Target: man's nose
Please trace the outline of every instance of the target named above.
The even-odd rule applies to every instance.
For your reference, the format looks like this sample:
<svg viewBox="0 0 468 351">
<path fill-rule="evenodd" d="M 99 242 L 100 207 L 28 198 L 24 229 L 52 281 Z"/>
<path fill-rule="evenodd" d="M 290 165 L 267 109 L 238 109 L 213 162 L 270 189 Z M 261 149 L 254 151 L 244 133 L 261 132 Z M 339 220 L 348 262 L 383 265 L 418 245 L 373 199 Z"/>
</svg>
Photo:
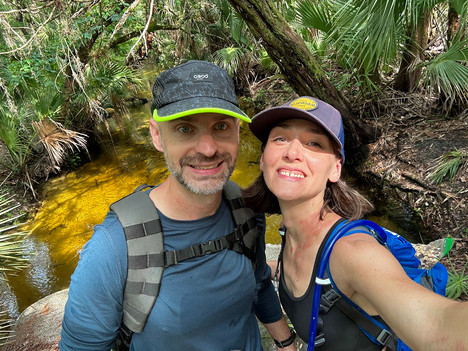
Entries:
<svg viewBox="0 0 468 351">
<path fill-rule="evenodd" d="M 209 157 L 213 156 L 217 151 L 217 146 L 216 142 L 211 134 L 212 133 L 204 133 L 200 135 L 199 139 L 195 148 L 197 153 L 199 153 Z"/>
</svg>

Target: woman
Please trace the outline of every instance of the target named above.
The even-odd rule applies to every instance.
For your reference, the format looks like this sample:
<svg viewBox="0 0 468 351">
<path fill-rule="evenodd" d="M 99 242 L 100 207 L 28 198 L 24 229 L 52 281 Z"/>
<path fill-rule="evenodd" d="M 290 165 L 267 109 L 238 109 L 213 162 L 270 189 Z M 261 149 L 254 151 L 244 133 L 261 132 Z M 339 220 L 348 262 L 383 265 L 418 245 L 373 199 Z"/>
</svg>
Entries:
<svg viewBox="0 0 468 351">
<path fill-rule="evenodd" d="M 284 226 L 287 230 L 282 260 L 279 291 L 282 304 L 298 334 L 303 340 L 308 341 L 314 284 L 311 279 L 317 252 L 325 236 L 344 219 L 353 220 L 361 217 L 372 209 L 371 204 L 339 178 L 345 157 L 343 127 L 340 113 L 327 103 L 311 97 L 300 97 L 281 106 L 268 109 L 255 116 L 250 125 L 251 132 L 262 142 L 263 153 L 259 164 L 262 173 L 244 193 L 246 205 L 257 211 L 282 214 Z M 348 298 L 369 314 L 383 321 L 413 350 L 468 350 L 468 303 L 455 302 L 434 293 L 411 280 L 391 253 L 368 233 L 360 232 L 338 239 L 330 255 L 330 273 L 337 288 Z M 316 327 L 323 343 L 319 350 L 382 350 L 384 346 L 373 343 L 337 306 L 332 306 L 328 312 L 320 315 L 324 325 Z"/>
</svg>

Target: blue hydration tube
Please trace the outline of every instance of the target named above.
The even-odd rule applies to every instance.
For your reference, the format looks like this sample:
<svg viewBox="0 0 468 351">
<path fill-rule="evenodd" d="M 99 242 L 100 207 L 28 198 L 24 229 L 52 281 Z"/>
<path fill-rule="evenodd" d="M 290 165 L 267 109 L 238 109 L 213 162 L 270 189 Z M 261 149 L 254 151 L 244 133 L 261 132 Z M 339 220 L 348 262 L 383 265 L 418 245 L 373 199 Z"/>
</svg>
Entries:
<svg viewBox="0 0 468 351">
<path fill-rule="evenodd" d="M 323 279 L 326 269 L 330 254 L 335 243 L 339 239 L 340 235 L 336 235 L 336 230 L 328 240 L 324 250 L 319 264 L 315 281 L 312 310 L 308 342 L 308 346 L 307 351 L 313 351 L 315 345 L 316 331 L 318 319 L 318 313 L 320 305 L 321 291 L 321 285 L 329 283 Z"/>
<path fill-rule="evenodd" d="M 316 331 L 318 319 L 318 313 L 320 305 L 321 291 L 321 285 L 330 284 L 329 279 L 323 279 L 332 249 L 336 242 L 340 238 L 352 227 L 361 226 L 365 225 L 377 231 L 381 239 L 385 242 L 386 238 L 386 235 L 379 225 L 367 220 L 357 220 L 355 221 L 346 223 L 336 228 L 332 233 L 328 239 L 324 249 L 322 255 L 317 271 L 315 282 L 310 326 L 307 351 L 313 351 L 315 345 Z"/>
</svg>

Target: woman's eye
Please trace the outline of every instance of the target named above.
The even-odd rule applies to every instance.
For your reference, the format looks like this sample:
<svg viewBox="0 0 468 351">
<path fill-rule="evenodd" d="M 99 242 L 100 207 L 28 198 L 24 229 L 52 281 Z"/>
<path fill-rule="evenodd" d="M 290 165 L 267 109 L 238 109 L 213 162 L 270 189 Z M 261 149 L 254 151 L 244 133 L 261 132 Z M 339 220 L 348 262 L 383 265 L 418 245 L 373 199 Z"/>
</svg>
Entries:
<svg viewBox="0 0 468 351">
<path fill-rule="evenodd" d="M 309 141 L 311 142 L 307 142 L 306 145 L 313 147 L 321 147 L 320 143 L 319 143 L 315 141 Z"/>
<path fill-rule="evenodd" d="M 272 139 L 274 140 L 272 141 L 277 142 L 284 142 L 287 140 L 283 137 L 279 136 Z"/>
<path fill-rule="evenodd" d="M 192 129 L 188 126 L 184 125 L 179 127 L 178 126 L 178 131 L 181 133 L 186 134 L 190 132 L 191 130 Z"/>
</svg>

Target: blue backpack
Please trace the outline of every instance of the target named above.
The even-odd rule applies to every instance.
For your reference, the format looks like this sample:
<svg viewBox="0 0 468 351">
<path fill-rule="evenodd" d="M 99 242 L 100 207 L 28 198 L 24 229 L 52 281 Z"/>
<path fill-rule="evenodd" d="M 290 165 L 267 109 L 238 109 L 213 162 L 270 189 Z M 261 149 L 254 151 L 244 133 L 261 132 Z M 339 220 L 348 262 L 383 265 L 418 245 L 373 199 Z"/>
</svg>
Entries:
<svg viewBox="0 0 468 351">
<path fill-rule="evenodd" d="M 344 221 L 338 224 L 335 229 L 328 234 L 323 241 L 318 253 L 314 269 L 316 273 L 309 337 L 308 351 L 314 350 L 314 346 L 318 346 L 325 342 L 323 335 L 316 335 L 319 308 L 323 301 L 322 292 L 322 285 L 327 290 L 326 294 L 331 292 L 335 294 L 334 298 L 330 299 L 341 311 L 354 321 L 370 340 L 377 344 L 388 347 L 388 349 L 397 351 L 412 351 L 409 347 L 401 341 L 391 329 L 368 314 L 340 292 L 333 282 L 329 270 L 329 258 L 334 245 L 339 238 L 350 234 L 366 232 L 375 237 L 379 243 L 385 246 L 394 256 L 398 260 L 409 277 L 416 282 L 445 297 L 448 273 L 445 267 L 439 261 L 430 269 L 421 268 L 421 261 L 416 257 L 413 245 L 401 236 L 388 230 L 369 220 L 357 220 L 352 222 Z"/>
</svg>

